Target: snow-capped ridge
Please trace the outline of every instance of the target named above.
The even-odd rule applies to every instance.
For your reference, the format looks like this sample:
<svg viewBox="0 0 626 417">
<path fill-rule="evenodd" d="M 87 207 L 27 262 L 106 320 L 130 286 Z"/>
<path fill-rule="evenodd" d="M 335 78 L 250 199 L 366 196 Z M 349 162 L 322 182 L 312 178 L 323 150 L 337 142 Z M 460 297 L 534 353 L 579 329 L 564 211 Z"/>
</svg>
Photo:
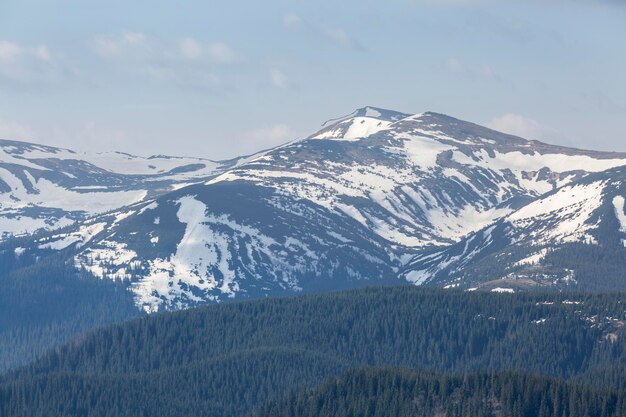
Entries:
<svg viewBox="0 0 626 417">
<path fill-rule="evenodd" d="M 202 158 L 176 157 L 157 155 L 145 157 L 118 151 L 104 152 L 80 152 L 69 149 L 14 140 L 0 140 L 0 240 L 16 236 L 61 228 L 95 215 L 136 203 L 193 183 L 204 181 L 234 166 L 245 163 L 247 159 L 218 162 Z"/>
<path fill-rule="evenodd" d="M 321 139 L 351 141 L 358 140 L 370 136 L 387 128 L 395 122 L 410 115 L 394 111 L 368 106 L 356 110 L 349 114 L 338 118 L 328 120 L 322 124 L 322 129 L 306 138 L 309 139 Z"/>
<path fill-rule="evenodd" d="M 411 115 L 409 114 L 400 112 L 371 106 L 365 106 L 357 109 L 347 115 L 327 120 L 322 124 L 322 128 L 354 117 L 366 117 L 392 122 L 396 121 Z"/>
<path fill-rule="evenodd" d="M 575 247 L 578 252 L 616 251 L 616 244 L 622 247 L 626 246 L 626 217 L 623 197 L 626 193 L 626 171 L 623 166 L 596 173 L 591 173 L 544 195 L 498 220 L 486 229 L 469 235 L 455 244 L 418 255 L 408 263 L 404 273 L 408 278 L 419 277 L 422 283 L 446 285 L 450 282 L 461 282 L 467 286 L 474 286 L 481 281 L 498 280 L 518 281 L 543 286 L 576 284 L 579 261 L 566 251 L 560 256 L 560 249 Z M 583 277 L 589 279 L 586 268 Z M 555 257 L 561 260 L 554 264 Z M 600 275 L 594 278 L 601 281 Z M 589 287 L 595 284 L 586 282 Z M 593 261 L 601 262 L 601 258 Z"/>
<path fill-rule="evenodd" d="M 509 135 L 439 113 L 427 112 L 412 115 L 366 106 L 327 124 L 317 133 L 256 154 L 201 168 L 199 160 L 157 156 L 144 158 L 153 175 L 114 174 L 89 160 L 55 158 L 41 159 L 15 158 L 28 170 L 30 177 L 0 164 L 0 179 L 7 181 L 4 198 L 18 197 L 20 203 L 31 202 L 51 171 L 68 171 L 60 185 L 97 203 L 105 191 L 142 191 L 146 193 L 107 214 L 94 214 L 90 224 L 77 217 L 78 225 L 32 245 L 19 241 L 19 250 L 10 249 L 23 260 L 73 251 L 72 263 L 102 279 L 126 279 L 139 305 L 148 311 L 180 308 L 236 297 L 265 296 L 303 290 L 354 286 L 372 279 L 392 283 L 400 274 L 414 284 L 442 284 L 463 287 L 467 280 L 463 273 L 491 256 L 502 256 L 506 274 L 539 270 L 554 254 L 546 246 L 581 242 L 600 247 L 605 241 L 598 234 L 599 227 L 613 228 L 612 241 L 626 238 L 617 225 L 623 204 L 617 196 L 626 196 L 626 190 L 616 191 L 623 178 L 618 168 L 607 174 L 606 168 L 626 166 L 626 155 L 570 150 Z M 566 268 L 542 280 L 572 284 L 576 278 L 574 268 Z M 116 163 L 135 163 L 132 156 L 115 153 Z M 493 288 L 513 288 L 508 281 Z M 25 188 L 22 194 L 13 191 L 16 185 Z M 175 168 L 162 171 L 170 163 Z"/>
</svg>

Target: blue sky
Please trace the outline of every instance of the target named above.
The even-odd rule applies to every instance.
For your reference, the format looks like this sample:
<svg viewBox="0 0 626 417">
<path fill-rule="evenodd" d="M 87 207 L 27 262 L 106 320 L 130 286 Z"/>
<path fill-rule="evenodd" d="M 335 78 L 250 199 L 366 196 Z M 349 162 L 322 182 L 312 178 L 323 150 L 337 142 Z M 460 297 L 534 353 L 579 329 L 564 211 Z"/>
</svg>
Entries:
<svg viewBox="0 0 626 417">
<path fill-rule="evenodd" d="M 220 159 L 251 152 L 311 133 L 324 121 L 369 105 L 409 112 L 436 111 L 547 142 L 594 149 L 626 151 L 626 1 L 505 0 L 319 1 L 132 1 L 68 1 L 0 0 L 0 136 L 86 150 L 121 150 L 144 155 L 157 154 L 192 155 Z"/>
</svg>

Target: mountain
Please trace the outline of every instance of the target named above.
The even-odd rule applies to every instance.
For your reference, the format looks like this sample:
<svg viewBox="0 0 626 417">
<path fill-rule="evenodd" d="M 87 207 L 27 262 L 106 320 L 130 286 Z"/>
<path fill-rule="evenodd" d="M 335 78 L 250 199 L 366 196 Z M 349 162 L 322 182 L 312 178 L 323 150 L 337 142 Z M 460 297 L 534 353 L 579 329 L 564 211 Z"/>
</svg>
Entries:
<svg viewBox="0 0 626 417">
<path fill-rule="evenodd" d="M 49 350 L 60 346 L 97 327 L 123 322 L 142 315 L 141 311 L 137 309 L 125 284 L 108 280 L 98 280 L 87 274 L 78 274 L 72 264 L 66 264 L 64 259 L 44 259 L 31 266 L 21 268 L 0 275 L 0 372 L 26 364 L 36 359 Z"/>
<path fill-rule="evenodd" d="M 418 255 L 406 266 L 405 275 L 413 282 L 473 288 L 479 287 L 512 291 L 518 288 L 541 286 L 575 287 L 579 289 L 604 290 L 626 289 L 626 217 L 624 204 L 626 193 L 626 167 L 620 167 L 587 176 L 547 194 L 515 211 L 482 230 L 471 234 L 455 245 Z"/>
<path fill-rule="evenodd" d="M 626 154 L 577 150 L 519 138 L 433 112 L 412 115 L 368 107 L 341 118 L 326 122 L 319 132 L 242 161 L 203 182 L 179 188 L 108 213 L 89 218 L 72 227 L 32 239 L 14 240 L 2 247 L 4 255 L 25 260 L 57 255 L 99 278 L 127 281 L 137 306 L 147 312 L 184 308 L 210 301 L 352 287 L 374 283 L 397 283 L 400 275 L 412 282 L 450 285 L 444 277 L 458 260 L 459 242 L 470 248 L 479 241 L 502 236 L 503 247 L 514 241 L 504 237 L 507 219 L 532 217 L 533 209 L 551 194 L 559 202 L 566 186 L 579 187 L 580 196 L 597 195 L 597 187 L 583 183 L 604 170 L 626 165 Z M 573 283 L 576 277 L 561 276 L 560 281 Z M 534 260 L 537 255 L 533 252 L 526 255 Z M 564 210 L 555 216 L 569 215 Z"/>
<path fill-rule="evenodd" d="M 328 138 L 346 140 L 357 140 L 387 128 L 394 122 L 410 116 L 409 114 L 372 107 L 365 107 L 356 110 L 350 114 L 346 116 L 324 122 L 322 129 L 309 137 L 320 139 Z"/>
<path fill-rule="evenodd" d="M 68 226 L 92 216 L 155 197 L 166 192 L 189 184 L 205 180 L 235 165 L 238 161 L 212 161 L 204 159 L 161 156 L 141 157 L 120 152 L 90 153 L 81 153 L 67 149 L 8 140 L 0 140 L 0 239 Z"/>
<path fill-rule="evenodd" d="M 623 294 L 525 294 L 507 295 L 418 288 L 406 285 L 389 288 L 372 288 L 332 293 L 220 304 L 177 312 L 168 312 L 97 330 L 43 356 L 30 365 L 0 376 L 0 415 L 16 417 L 79 416 L 149 416 L 153 417 L 198 416 L 244 416 L 269 402 L 291 398 L 289 392 L 312 389 L 347 372 L 367 366 L 406 367 L 445 373 L 436 380 L 452 391 L 458 382 L 472 380 L 477 373 L 515 370 L 532 373 L 535 377 L 510 376 L 504 380 L 520 381 L 502 392 L 495 383 L 492 396 L 512 407 L 507 399 L 513 396 L 522 400 L 526 416 L 553 415 L 557 417 L 578 415 L 571 410 L 550 414 L 533 413 L 532 407 L 545 407 L 535 394 L 543 391 L 546 401 L 555 401 L 566 393 L 535 385 L 551 376 L 568 380 L 577 389 L 565 407 L 574 407 L 588 389 L 603 392 L 626 388 L 626 332 Z M 477 387 L 448 396 L 452 400 L 485 392 Z M 604 414 L 592 408 L 589 416 L 606 416 L 616 403 L 607 401 Z M 301 415 L 285 408 L 285 413 L 267 411 L 259 415 L 284 416 Z M 379 385 L 371 378 L 362 392 L 364 396 Z M 331 402 L 347 392 L 339 389 L 324 399 Z M 384 397 L 390 407 L 403 398 Z M 383 407 L 381 416 L 398 415 Z M 489 414 L 467 412 L 461 416 L 484 416 Z M 397 385 L 384 383 L 388 390 Z M 435 402 L 442 397 L 430 396 Z"/>
</svg>

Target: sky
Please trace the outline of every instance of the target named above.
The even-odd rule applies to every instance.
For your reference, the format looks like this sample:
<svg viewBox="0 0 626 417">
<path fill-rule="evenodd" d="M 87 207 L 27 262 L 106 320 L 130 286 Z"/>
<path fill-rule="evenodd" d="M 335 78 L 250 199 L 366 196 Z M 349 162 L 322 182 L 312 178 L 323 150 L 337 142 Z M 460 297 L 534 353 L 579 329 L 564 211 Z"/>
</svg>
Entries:
<svg viewBox="0 0 626 417">
<path fill-rule="evenodd" d="M 436 111 L 532 139 L 581 148 L 626 152 L 626 0 L 504 0 L 306 1 L 302 0 L 228 1 L 0 0 L 0 137 L 89 151 L 117 150 L 142 155 L 162 154 L 224 159 L 250 153 L 305 136 L 317 130 L 325 120 L 345 115 L 360 107 L 375 106 L 410 113 Z"/>
</svg>

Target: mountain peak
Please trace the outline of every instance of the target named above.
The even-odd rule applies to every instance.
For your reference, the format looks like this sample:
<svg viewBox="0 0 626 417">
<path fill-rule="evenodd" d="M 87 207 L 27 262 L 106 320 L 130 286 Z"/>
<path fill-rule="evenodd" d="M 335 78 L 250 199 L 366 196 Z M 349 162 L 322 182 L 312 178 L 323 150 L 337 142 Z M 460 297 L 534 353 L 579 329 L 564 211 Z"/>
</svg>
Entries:
<svg viewBox="0 0 626 417">
<path fill-rule="evenodd" d="M 4 252 L 25 264 L 47 256 L 70 256 L 67 261 L 101 279 L 123 279 L 134 294 L 136 306 L 148 312 L 194 306 L 204 302 L 360 285 L 372 277 L 387 282 L 397 279 L 399 270 L 410 282 L 439 284 L 439 278 L 463 279 L 461 267 L 493 252 L 508 254 L 508 248 L 516 249 L 507 265 L 514 269 L 545 256 L 542 245 L 553 235 L 571 245 L 575 236 L 591 243 L 595 230 L 612 230 L 610 238 L 596 237 L 597 243 L 613 242 L 613 247 L 623 250 L 622 239 L 626 241 L 624 203 L 623 179 L 614 174 L 556 192 L 594 172 L 626 165 L 626 156 L 609 156 L 533 143 L 433 111 L 410 115 L 367 106 L 336 120 L 307 139 L 270 150 L 258 157 L 242 158 L 224 167 L 177 159 L 131 159 L 119 154 L 65 163 L 57 154 L 41 162 L 40 157 L 5 159 L 0 185 L 4 212 L 0 210 L 0 224 L 5 231 L 29 218 L 34 226 L 24 232 L 45 228 L 51 219 L 64 226 L 66 217 L 79 223 L 71 228 L 23 239 Z M 483 270 L 493 275 L 500 258 L 494 258 Z M 570 279 L 570 273 L 563 270 L 550 281 Z M 595 227 L 600 216 L 607 221 Z M 514 245 L 517 241 L 534 245 Z"/>
<path fill-rule="evenodd" d="M 359 108 L 347 115 L 328 120 L 322 124 L 322 129 L 310 136 L 309 139 L 330 139 L 353 140 L 368 136 L 386 128 L 393 123 L 410 116 L 410 114 L 369 106 Z"/>
<path fill-rule="evenodd" d="M 366 117 L 375 118 L 380 120 L 391 121 L 396 121 L 409 116 L 409 114 L 404 113 L 395 111 L 371 106 L 367 106 L 362 108 L 356 109 L 349 117 Z"/>
<path fill-rule="evenodd" d="M 399 120 L 409 116 L 409 114 L 387 109 L 370 106 L 364 106 L 366 107 L 359 108 L 348 114 L 340 117 L 327 120 L 321 125 L 324 127 L 330 126 L 351 119 L 359 117 L 364 117 L 376 119 L 391 122 Z"/>
</svg>

